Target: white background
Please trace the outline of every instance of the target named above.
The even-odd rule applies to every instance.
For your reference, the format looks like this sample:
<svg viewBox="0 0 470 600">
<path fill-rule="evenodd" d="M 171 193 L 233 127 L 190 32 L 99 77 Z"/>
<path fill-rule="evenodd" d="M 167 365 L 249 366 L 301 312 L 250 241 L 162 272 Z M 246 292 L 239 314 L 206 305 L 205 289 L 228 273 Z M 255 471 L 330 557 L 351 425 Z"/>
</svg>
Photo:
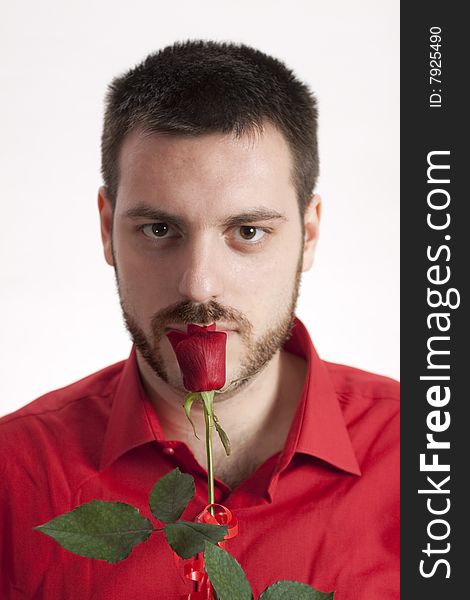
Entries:
<svg viewBox="0 0 470 600">
<path fill-rule="evenodd" d="M 398 378 L 399 350 L 399 0 L 315 1 L 236 0 L 120 1 L 22 0 L 3 4 L 0 32 L 2 91 L 0 97 L 1 143 L 0 170 L 1 209 L 0 264 L 1 365 L 0 414 L 5 414 L 43 394 L 128 356 L 131 344 L 122 322 L 113 273 L 102 257 L 96 203 L 97 188 L 101 184 L 99 148 L 104 94 L 109 80 L 143 59 L 145 55 L 177 40 L 200 38 L 245 42 L 281 59 L 312 87 L 319 99 L 321 176 L 317 189 L 324 201 L 321 237 L 314 269 L 304 277 L 298 310 L 323 358 Z"/>
</svg>

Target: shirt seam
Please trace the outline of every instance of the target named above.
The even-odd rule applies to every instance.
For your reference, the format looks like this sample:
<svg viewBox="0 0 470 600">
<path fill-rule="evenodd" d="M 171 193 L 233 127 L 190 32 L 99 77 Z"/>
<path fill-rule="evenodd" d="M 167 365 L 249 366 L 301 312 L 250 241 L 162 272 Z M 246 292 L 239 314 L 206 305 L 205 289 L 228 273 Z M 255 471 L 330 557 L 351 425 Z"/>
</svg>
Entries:
<svg viewBox="0 0 470 600">
<path fill-rule="evenodd" d="M 6 420 L 2 423 L 0 423 L 0 426 L 15 422 L 16 421 L 33 417 L 38 417 L 46 415 L 46 414 L 58 412 L 66 408 L 72 404 L 81 401 L 85 399 L 90 399 L 107 398 L 116 391 L 114 390 L 106 394 L 95 396 L 88 395 L 86 394 L 74 399 L 69 401 L 62 406 L 56 408 L 46 409 L 40 412 L 21 415 L 16 416 Z M 8 415 L 5 416 L 8 417 Z"/>
<path fill-rule="evenodd" d="M 152 424 L 150 416 L 148 413 L 148 408 L 147 403 L 141 396 L 140 399 L 142 401 L 146 420 L 149 427 L 154 437 L 155 441 L 162 441 L 158 439 L 157 433 L 156 433 Z"/>
<path fill-rule="evenodd" d="M 399 397 L 391 395 L 384 396 L 370 395 L 360 393 L 336 392 L 337 396 L 342 399 L 351 398 L 351 399 L 359 397 L 364 399 L 371 400 L 388 400 L 392 401 L 399 402 Z"/>
</svg>

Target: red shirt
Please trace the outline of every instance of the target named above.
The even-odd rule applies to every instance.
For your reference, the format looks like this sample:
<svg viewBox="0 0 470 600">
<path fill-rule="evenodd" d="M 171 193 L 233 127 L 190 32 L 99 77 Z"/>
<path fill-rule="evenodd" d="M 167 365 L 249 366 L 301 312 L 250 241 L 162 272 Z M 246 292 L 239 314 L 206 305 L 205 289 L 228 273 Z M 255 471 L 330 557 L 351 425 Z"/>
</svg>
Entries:
<svg viewBox="0 0 470 600">
<path fill-rule="evenodd" d="M 348 367 L 321 361 L 303 325 L 298 320 L 285 349 L 308 360 L 308 374 L 283 452 L 273 455 L 233 491 L 216 479 L 215 499 L 229 508 L 239 520 L 239 534 L 227 542 L 226 548 L 243 566 L 256 598 L 269 585 L 283 578 L 305 582 L 322 591 L 336 590 L 335 600 L 398 600 L 399 573 L 398 384 L 393 380 Z M 206 472 L 185 443 L 165 439 L 156 415 L 142 387 L 133 349 L 128 360 L 111 366 L 69 386 L 45 395 L 0 421 L 0 473 L 2 484 L 0 495 L 0 562 L 2 566 L 1 599 L 68 600 L 176 600 L 193 589 L 182 579 L 162 533 L 153 533 L 148 540 L 135 548 L 127 559 L 115 564 L 79 557 L 61 548 L 55 541 L 32 528 L 93 499 L 121 501 L 137 506 L 146 517 L 152 519 L 147 498 L 156 480 L 177 466 L 195 477 L 196 495 L 181 518 L 193 520 L 205 506 L 207 494 Z"/>
</svg>

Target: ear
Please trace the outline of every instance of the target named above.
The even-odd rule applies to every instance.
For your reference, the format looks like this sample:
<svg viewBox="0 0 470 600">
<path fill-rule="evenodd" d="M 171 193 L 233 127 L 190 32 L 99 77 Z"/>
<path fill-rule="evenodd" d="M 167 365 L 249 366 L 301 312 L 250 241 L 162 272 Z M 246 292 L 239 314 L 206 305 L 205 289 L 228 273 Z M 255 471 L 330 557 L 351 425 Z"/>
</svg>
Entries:
<svg viewBox="0 0 470 600">
<path fill-rule="evenodd" d="M 114 263 L 112 249 L 112 235 L 113 213 L 113 206 L 107 194 L 107 189 L 103 186 L 99 188 L 98 195 L 98 205 L 100 217 L 101 234 L 105 259 L 109 265 L 114 266 Z"/>
<path fill-rule="evenodd" d="M 310 199 L 304 215 L 304 224 L 305 234 L 304 239 L 303 258 L 302 271 L 304 272 L 309 270 L 313 264 L 316 246 L 319 234 L 319 230 L 321 214 L 321 198 L 318 194 L 314 194 Z"/>
</svg>

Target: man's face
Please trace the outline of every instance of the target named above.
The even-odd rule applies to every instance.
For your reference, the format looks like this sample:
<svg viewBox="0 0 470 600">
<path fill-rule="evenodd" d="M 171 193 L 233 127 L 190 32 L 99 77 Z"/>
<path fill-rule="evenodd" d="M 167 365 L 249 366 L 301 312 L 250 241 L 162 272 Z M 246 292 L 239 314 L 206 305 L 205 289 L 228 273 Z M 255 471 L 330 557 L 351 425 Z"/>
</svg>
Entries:
<svg viewBox="0 0 470 600">
<path fill-rule="evenodd" d="M 278 130 L 268 124 L 262 134 L 234 139 L 232 135 L 217 133 L 193 137 L 143 133 L 135 129 L 125 138 L 120 155 L 120 181 L 114 212 L 102 188 L 99 200 L 104 247 L 107 261 L 115 266 L 120 298 L 125 321 L 140 354 L 155 373 L 174 388 L 183 392 L 182 380 L 175 356 L 165 333 L 172 329 L 186 330 L 186 323 L 207 324 L 215 322 L 218 330 L 227 331 L 227 384 L 240 379 L 246 381 L 262 369 L 280 348 L 288 335 L 292 324 L 301 271 L 310 267 L 318 222 L 318 208 L 307 215 L 306 230 L 308 241 L 304 241 L 295 188 L 292 181 L 292 157 L 286 142 Z"/>
</svg>

